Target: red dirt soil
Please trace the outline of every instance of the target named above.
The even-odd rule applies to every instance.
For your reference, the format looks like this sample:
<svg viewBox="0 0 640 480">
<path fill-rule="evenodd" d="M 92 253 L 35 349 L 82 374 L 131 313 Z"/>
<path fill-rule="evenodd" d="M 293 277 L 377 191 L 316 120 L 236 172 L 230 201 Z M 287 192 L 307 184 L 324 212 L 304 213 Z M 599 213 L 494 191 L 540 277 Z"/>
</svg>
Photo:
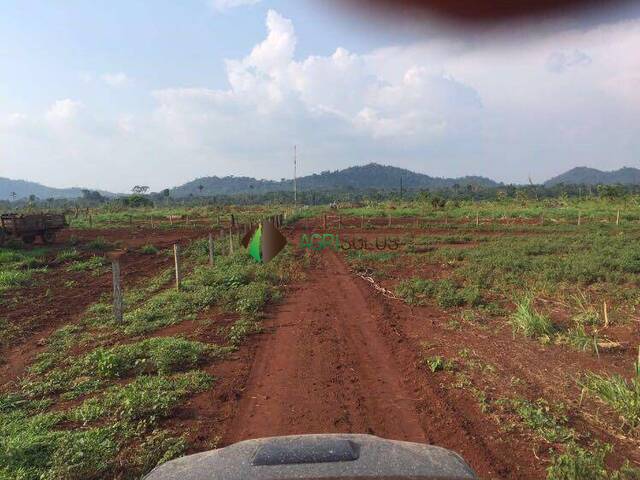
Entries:
<svg viewBox="0 0 640 480">
<path fill-rule="evenodd" d="M 374 294 L 368 285 L 351 274 L 341 258 L 327 250 L 323 255 L 323 265 L 312 272 L 308 283 L 296 291 L 266 324 L 267 332 L 259 337 L 254 363 L 238 406 L 223 439 L 223 444 L 264 436 L 309 433 L 368 433 L 387 438 L 434 443 L 460 452 L 483 478 L 540 478 L 542 467 L 522 460 L 530 457 L 529 443 L 512 439 L 502 440 L 495 424 L 481 414 L 475 402 L 460 392 L 452 394 L 439 386 L 440 379 L 417 365 L 416 352 L 404 333 L 389 324 L 389 317 L 393 315 L 386 300 Z"/>
</svg>

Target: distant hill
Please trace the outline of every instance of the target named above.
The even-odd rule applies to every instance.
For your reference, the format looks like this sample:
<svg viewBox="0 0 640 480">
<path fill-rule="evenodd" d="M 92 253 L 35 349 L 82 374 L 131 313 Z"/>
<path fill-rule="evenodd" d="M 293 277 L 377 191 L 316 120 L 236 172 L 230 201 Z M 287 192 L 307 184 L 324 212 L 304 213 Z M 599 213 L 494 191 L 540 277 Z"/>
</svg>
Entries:
<svg viewBox="0 0 640 480">
<path fill-rule="evenodd" d="M 42 185 L 38 183 L 21 180 L 16 180 L 0 177 L 0 200 L 12 200 L 12 192 L 16 193 L 16 200 L 27 198 L 32 194 L 40 199 L 55 198 L 53 199 L 68 198 L 76 198 L 82 196 L 82 188 L 77 187 L 71 188 L 55 188 Z M 114 196 L 114 194 L 108 192 L 100 191 L 100 193 L 106 196 Z"/>
<path fill-rule="evenodd" d="M 327 171 L 298 178 L 298 187 L 301 191 L 358 190 L 399 190 L 402 177 L 403 188 L 407 190 L 418 189 L 438 189 L 451 187 L 457 184 L 461 187 L 469 185 L 484 187 L 498 186 L 498 183 L 488 178 L 476 176 L 468 176 L 457 178 L 445 178 L 433 177 L 401 168 L 372 163 L 362 166 L 356 166 L 331 172 Z M 242 193 L 265 193 L 279 191 L 290 191 L 293 187 L 293 182 L 290 178 L 279 181 L 259 180 L 249 177 L 219 177 L 215 176 L 199 178 L 178 187 L 171 189 L 171 195 L 176 198 L 186 197 L 191 195 L 196 196 L 228 195 Z M 204 187 L 200 191 L 199 186 Z"/>
<path fill-rule="evenodd" d="M 602 171 L 597 169 L 585 167 L 576 167 L 545 182 L 544 186 L 553 186 L 561 183 L 566 184 L 580 185 L 615 184 L 637 185 L 640 184 L 640 169 L 625 167 L 618 170 L 610 171 Z"/>
</svg>

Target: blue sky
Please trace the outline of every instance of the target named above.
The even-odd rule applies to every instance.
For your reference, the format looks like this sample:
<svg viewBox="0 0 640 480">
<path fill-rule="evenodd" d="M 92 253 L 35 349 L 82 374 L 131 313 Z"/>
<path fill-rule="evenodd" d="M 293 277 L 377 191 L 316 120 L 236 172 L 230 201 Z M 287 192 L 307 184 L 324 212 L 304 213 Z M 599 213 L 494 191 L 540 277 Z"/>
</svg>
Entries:
<svg viewBox="0 0 640 480">
<path fill-rule="evenodd" d="M 377 24 L 324 2 L 275 0 L 109 1 L 22 1 L 0 3 L 0 176 L 32 180 L 53 186 L 79 185 L 125 192 L 134 184 L 146 183 L 156 190 L 206 175 L 249 175 L 268 178 L 289 177 L 292 145 L 298 143 L 303 174 L 375 161 L 404 167 L 439 176 L 478 174 L 509 182 L 540 181 L 574 166 L 585 165 L 608 169 L 637 165 L 640 154 L 640 28 L 636 8 L 611 15 L 548 22 L 542 25 L 461 34 L 436 24 Z"/>
</svg>

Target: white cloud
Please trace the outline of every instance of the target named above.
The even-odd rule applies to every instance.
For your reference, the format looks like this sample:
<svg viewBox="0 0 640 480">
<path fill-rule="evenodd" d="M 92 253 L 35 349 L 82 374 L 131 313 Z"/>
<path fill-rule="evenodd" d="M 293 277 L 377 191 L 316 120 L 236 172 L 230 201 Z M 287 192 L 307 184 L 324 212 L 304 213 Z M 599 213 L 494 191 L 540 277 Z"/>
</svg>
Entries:
<svg viewBox="0 0 640 480">
<path fill-rule="evenodd" d="M 215 10 L 220 11 L 225 11 L 236 7 L 254 5 L 260 2 L 262 0 L 210 0 L 211 5 Z"/>
<path fill-rule="evenodd" d="M 49 108 L 45 114 L 45 119 L 52 123 L 58 123 L 67 122 L 74 119 L 83 106 L 81 102 L 70 99 L 62 99 L 54 102 Z"/>
<path fill-rule="evenodd" d="M 115 73 L 106 73 L 102 75 L 102 79 L 108 86 L 116 88 L 125 86 L 131 82 L 131 80 L 125 73 L 121 72 Z"/>
</svg>

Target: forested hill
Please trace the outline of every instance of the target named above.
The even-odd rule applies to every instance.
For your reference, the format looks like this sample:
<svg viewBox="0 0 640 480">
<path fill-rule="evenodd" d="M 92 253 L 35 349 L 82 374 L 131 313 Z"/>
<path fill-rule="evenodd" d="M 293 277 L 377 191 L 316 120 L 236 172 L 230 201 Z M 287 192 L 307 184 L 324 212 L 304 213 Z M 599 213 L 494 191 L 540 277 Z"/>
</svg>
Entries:
<svg viewBox="0 0 640 480">
<path fill-rule="evenodd" d="M 55 199 L 68 198 L 77 198 L 83 195 L 83 188 L 58 188 L 50 187 L 34 182 L 22 180 L 16 180 L 0 177 L 0 200 L 18 200 L 27 198 L 31 195 L 35 195 L 38 199 L 46 199 L 51 198 Z M 100 193 L 106 196 L 112 196 L 115 195 L 108 192 L 100 191 Z"/>
<path fill-rule="evenodd" d="M 640 185 L 640 169 L 625 167 L 618 170 L 610 171 L 602 171 L 597 169 L 585 167 L 577 167 L 568 171 L 545 182 L 545 186 L 552 186 L 562 183 L 566 185 L 587 185 L 610 184 Z"/>
<path fill-rule="evenodd" d="M 371 190 L 399 190 L 401 182 L 404 189 L 408 190 L 417 189 L 439 189 L 457 186 L 463 188 L 469 185 L 477 187 L 489 187 L 498 185 L 498 183 L 488 178 L 476 176 L 468 176 L 457 178 L 445 178 L 435 177 L 392 166 L 386 166 L 373 163 L 367 165 L 350 167 L 342 170 L 332 171 L 327 171 L 298 178 L 298 188 L 305 191 L 352 190 L 356 191 Z M 223 195 L 242 193 L 262 193 L 289 190 L 293 189 L 293 182 L 290 178 L 279 181 L 259 180 L 249 177 L 214 177 L 199 178 L 171 190 L 171 195 L 175 197 Z"/>
</svg>

